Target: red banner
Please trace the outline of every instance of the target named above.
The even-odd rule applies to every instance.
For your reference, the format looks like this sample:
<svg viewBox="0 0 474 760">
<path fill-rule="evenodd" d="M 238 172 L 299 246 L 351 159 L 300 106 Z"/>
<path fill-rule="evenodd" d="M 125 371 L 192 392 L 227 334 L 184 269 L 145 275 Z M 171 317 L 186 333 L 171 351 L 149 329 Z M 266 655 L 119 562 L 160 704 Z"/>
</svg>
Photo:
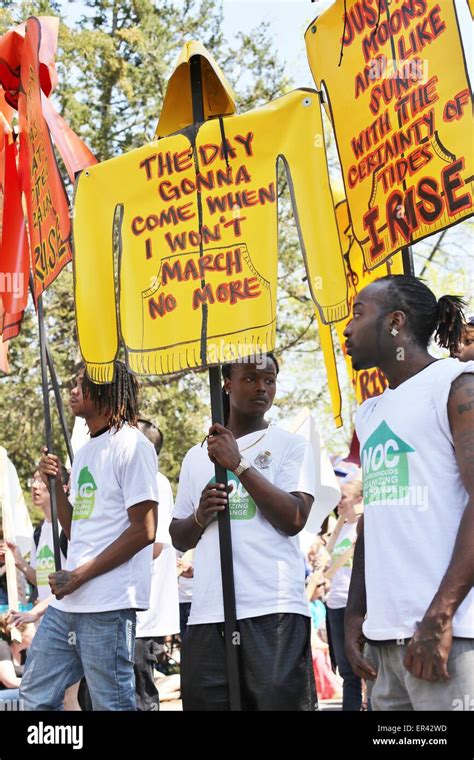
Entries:
<svg viewBox="0 0 474 760">
<path fill-rule="evenodd" d="M 57 74 L 54 60 L 57 44 L 59 19 L 48 17 L 32 18 L 0 37 L 0 175 L 1 179 L 0 218 L 1 227 L 0 276 L 0 332 L 6 340 L 18 334 L 27 298 L 30 264 L 33 272 L 35 300 L 54 280 L 72 257 L 69 202 L 55 156 L 52 139 L 62 157 L 72 182 L 77 172 L 96 162 L 94 156 L 56 111 L 49 97 L 57 85 Z M 20 136 L 19 165 L 11 127 L 14 109 L 18 111 Z M 28 223 L 27 234 L 24 216 L 25 205 Z M 20 281 L 24 286 L 20 295 Z"/>
<path fill-rule="evenodd" d="M 42 113 L 41 98 L 39 53 L 41 38 L 41 27 L 38 18 L 29 18 L 27 24 L 21 66 L 21 88 L 18 101 L 20 132 L 20 166 L 28 213 L 28 224 L 34 281 L 35 300 L 52 283 L 66 264 L 72 259 L 71 239 L 71 220 L 68 200 L 55 157 L 48 128 Z"/>
<path fill-rule="evenodd" d="M 17 150 L 12 136 L 5 135 L 4 142 L 5 163 L 2 234 L 0 262 L 0 287 L 4 308 L 7 313 L 14 313 L 22 311 L 26 308 L 28 299 L 29 265 L 29 257 L 26 230 L 21 200 L 21 190 L 17 166 Z"/>
</svg>

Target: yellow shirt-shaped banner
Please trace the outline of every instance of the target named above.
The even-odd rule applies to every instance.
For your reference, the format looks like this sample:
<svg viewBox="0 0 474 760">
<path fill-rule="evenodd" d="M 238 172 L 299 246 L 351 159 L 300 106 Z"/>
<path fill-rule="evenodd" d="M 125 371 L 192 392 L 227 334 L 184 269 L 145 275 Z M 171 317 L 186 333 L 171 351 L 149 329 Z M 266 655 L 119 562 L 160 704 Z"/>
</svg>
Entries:
<svg viewBox="0 0 474 760">
<path fill-rule="evenodd" d="M 403 274 L 402 253 L 397 253 L 382 265 L 371 271 L 365 265 L 362 249 L 354 238 L 348 211 L 347 200 L 342 200 L 336 204 L 336 217 L 344 260 L 350 310 L 349 316 L 330 326 L 322 323 L 316 310 L 320 339 L 326 370 L 333 414 L 336 427 L 342 426 L 342 397 L 338 374 L 333 330 L 335 329 L 340 346 L 344 356 L 349 377 L 359 404 L 368 398 L 381 394 L 388 384 L 384 373 L 377 368 L 355 371 L 352 367 L 351 359 L 346 353 L 343 333 L 352 315 L 352 306 L 357 293 L 373 281 L 387 274 Z"/>
<path fill-rule="evenodd" d="M 363 250 L 366 268 L 373 269 L 403 247 L 467 218 L 473 214 L 472 187 L 473 168 L 471 96 L 454 0 L 398 0 L 390 3 L 381 1 L 379 14 L 376 2 L 356 0 L 337 1 L 309 26 L 305 36 L 309 63 L 317 86 L 324 90 L 335 134 L 355 238 Z M 343 55 L 339 66 L 340 49 Z"/>
<path fill-rule="evenodd" d="M 277 160 L 285 163 L 311 291 L 324 322 L 343 318 L 348 312 L 346 279 L 328 177 L 318 93 L 299 89 L 254 111 L 210 119 L 156 140 L 125 155 L 92 167 L 81 174 L 76 187 L 74 225 L 75 288 L 78 331 L 81 350 L 91 378 L 98 383 L 110 381 L 121 334 L 130 368 L 138 374 L 163 374 L 217 364 L 274 348 L 275 339 L 277 284 Z M 113 224 L 119 239 L 118 275 L 119 289 L 116 298 L 113 246 Z M 167 109 L 167 129 L 173 125 Z"/>
</svg>

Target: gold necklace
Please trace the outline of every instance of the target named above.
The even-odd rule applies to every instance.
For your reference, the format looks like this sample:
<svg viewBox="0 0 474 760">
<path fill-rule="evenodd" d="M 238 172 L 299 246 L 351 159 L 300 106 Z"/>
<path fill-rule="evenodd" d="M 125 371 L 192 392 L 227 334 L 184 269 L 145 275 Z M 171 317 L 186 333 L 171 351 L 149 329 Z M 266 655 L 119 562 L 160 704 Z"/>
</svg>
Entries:
<svg viewBox="0 0 474 760">
<path fill-rule="evenodd" d="M 266 435 L 267 429 L 266 429 L 262 436 L 259 437 L 256 441 L 242 449 L 239 448 L 239 452 L 242 453 L 242 452 L 247 450 L 247 449 L 251 448 L 261 441 L 264 437 Z"/>
</svg>

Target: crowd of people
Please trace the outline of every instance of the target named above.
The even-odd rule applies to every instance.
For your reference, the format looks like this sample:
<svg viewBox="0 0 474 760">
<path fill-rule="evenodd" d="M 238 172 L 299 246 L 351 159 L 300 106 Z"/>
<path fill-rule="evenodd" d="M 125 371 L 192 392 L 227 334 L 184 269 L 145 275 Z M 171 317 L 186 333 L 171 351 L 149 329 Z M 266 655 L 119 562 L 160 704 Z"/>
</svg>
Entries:
<svg viewBox="0 0 474 760">
<path fill-rule="evenodd" d="M 69 400 L 74 416 L 84 418 L 91 438 L 76 453 L 70 474 L 56 456 L 44 450 L 32 481 L 32 499 L 45 516 L 35 532 L 28 562 L 12 541 L 0 543 L 0 558 L 11 551 L 18 571 L 34 591 L 36 602 L 30 611 L 5 613 L 0 622 L 0 701 L 19 700 L 23 710 L 159 710 L 156 670 L 166 653 L 166 637 L 179 635 L 181 694 L 184 711 L 230 710 L 219 542 L 218 512 L 230 512 L 237 625 L 237 662 L 242 710 L 311 711 L 318 709 L 318 699 L 342 698 L 342 710 L 452 710 L 457 699 L 471 693 L 474 670 L 474 564 L 472 546 L 474 522 L 474 319 L 463 317 L 463 301 L 451 295 L 438 299 L 421 280 L 399 274 L 378 279 L 358 293 L 345 333 L 346 349 L 355 370 L 380 367 L 389 383 L 382 395 L 366 400 L 356 412 L 356 430 L 360 447 L 360 467 L 339 457 L 333 464 L 341 488 L 341 500 L 304 555 L 299 538 L 314 505 L 318 484 L 310 442 L 266 420 L 277 390 L 279 364 L 272 352 L 222 366 L 224 424 L 212 424 L 204 441 L 196 443 L 183 457 L 175 503 L 171 484 L 157 466 L 164 436 L 154 423 L 139 417 L 138 383 L 122 362 L 116 360 L 113 383 L 95 386 L 81 368 Z M 61 569 L 55 570 L 49 484 L 54 483 L 61 534 Z M 427 351 L 433 336 L 450 357 L 438 360 Z M 227 471 L 228 485 L 216 481 L 215 464 Z"/>
</svg>

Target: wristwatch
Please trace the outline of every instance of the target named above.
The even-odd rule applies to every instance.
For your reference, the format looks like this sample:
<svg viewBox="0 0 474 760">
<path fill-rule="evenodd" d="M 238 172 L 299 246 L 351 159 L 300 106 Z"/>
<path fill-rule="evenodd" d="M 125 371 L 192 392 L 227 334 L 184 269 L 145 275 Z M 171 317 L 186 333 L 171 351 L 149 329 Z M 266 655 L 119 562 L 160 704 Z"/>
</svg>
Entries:
<svg viewBox="0 0 474 760">
<path fill-rule="evenodd" d="M 238 477 L 239 477 L 243 474 L 242 473 L 249 469 L 251 467 L 251 463 L 246 459 L 242 457 L 238 465 L 233 471 L 233 473 Z"/>
</svg>

